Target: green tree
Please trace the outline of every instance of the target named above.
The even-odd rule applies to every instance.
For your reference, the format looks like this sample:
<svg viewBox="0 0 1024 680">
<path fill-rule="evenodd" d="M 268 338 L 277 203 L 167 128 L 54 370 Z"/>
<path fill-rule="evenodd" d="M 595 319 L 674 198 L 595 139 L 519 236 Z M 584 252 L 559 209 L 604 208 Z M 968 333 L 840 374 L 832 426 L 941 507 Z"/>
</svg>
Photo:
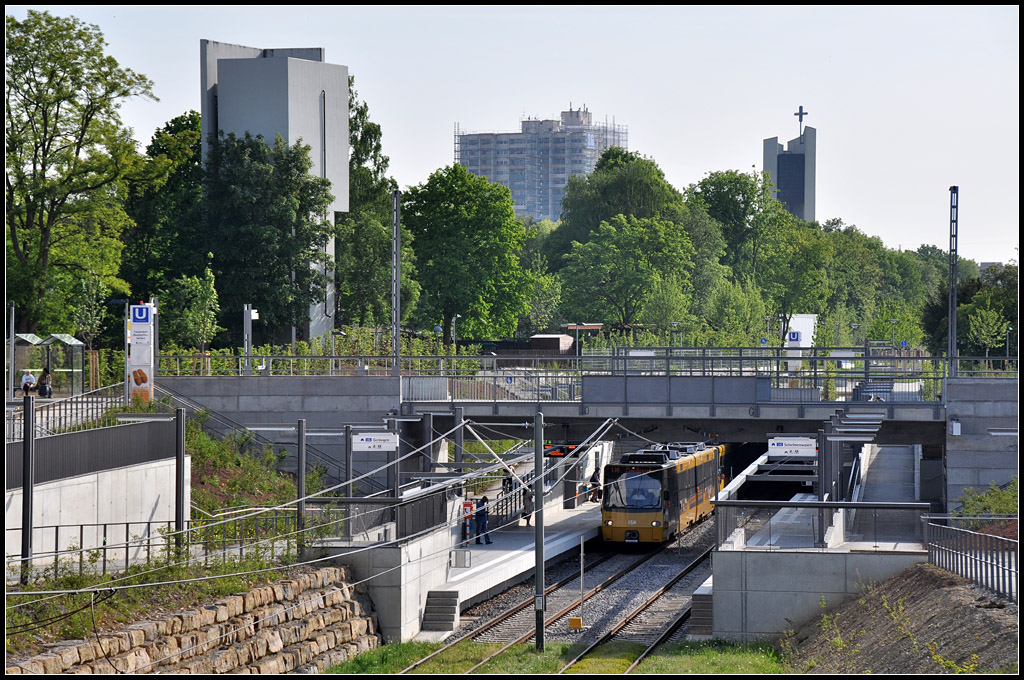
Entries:
<svg viewBox="0 0 1024 680">
<path fill-rule="evenodd" d="M 645 301 L 640 321 L 653 330 L 666 336 L 673 331 L 682 333 L 684 337 L 692 337 L 698 326 L 693 311 L 693 297 L 691 293 L 692 288 L 687 279 L 674 272 L 655 272 L 655 279 Z"/>
<path fill-rule="evenodd" d="M 203 204 L 206 217 L 207 252 L 213 253 L 212 270 L 218 285 L 223 313 L 220 322 L 237 335 L 242 321 L 238 312 L 247 303 L 252 303 L 260 312 L 261 324 L 273 334 L 308 320 L 309 306 L 324 299 L 328 279 L 321 268 L 332 264 L 324 249 L 334 228 L 324 219 L 332 199 L 329 180 L 310 175 L 309 147 L 298 143 L 289 146 L 279 135 L 271 147 L 261 137 L 246 134 L 243 138 L 232 134 L 211 139 L 205 171 Z"/>
<path fill-rule="evenodd" d="M 123 290 L 127 287 L 116 278 L 120 262 L 120 235 L 129 222 L 119 204 L 126 181 L 151 181 L 164 171 L 165 163 L 145 163 L 138 155 L 130 130 L 122 125 L 118 111 L 123 102 L 134 97 L 152 97 L 152 83 L 144 76 L 123 67 L 105 52 L 105 42 L 99 28 L 72 17 L 64 18 L 29 10 L 25 21 L 6 16 L 5 98 L 6 190 L 8 297 L 17 304 L 19 328 L 30 333 L 42 324 L 69 325 L 67 298 L 77 292 L 76 282 L 94 271 L 109 286 Z"/>
<path fill-rule="evenodd" d="M 586 243 L 574 242 L 562 274 L 564 297 L 569 314 L 579 319 L 604 320 L 624 325 L 638 322 L 659 281 L 673 276 L 677 288 L 687 296 L 692 292 L 688 271 L 694 253 L 692 245 L 684 229 L 676 223 L 664 220 L 618 216 L 600 226 Z"/>
<path fill-rule="evenodd" d="M 992 349 L 1004 345 L 1009 324 L 998 309 L 993 308 L 990 294 L 980 293 L 975 299 L 973 303 L 965 308 L 966 336 L 972 348 L 977 348 L 984 351 L 985 356 L 988 357 Z"/>
<path fill-rule="evenodd" d="M 336 263 L 336 297 L 337 323 L 371 324 L 380 325 L 390 323 L 391 267 L 391 217 L 392 193 L 398 184 L 387 175 L 390 160 L 383 152 L 381 127 L 370 119 L 368 105 L 359 100 L 353 77 L 349 76 L 349 124 L 350 146 L 349 169 L 350 185 L 349 212 L 338 220 L 335 243 Z M 401 236 L 402 246 L 401 307 L 403 320 L 408 319 L 415 308 L 421 290 L 415 279 L 415 254 L 411 234 L 403 223 Z"/>
<path fill-rule="evenodd" d="M 562 213 L 558 228 L 545 239 L 544 250 L 552 269 L 559 270 L 563 264 L 563 256 L 571 251 L 573 242 L 585 243 L 601 224 L 619 215 L 631 216 L 638 219 L 653 218 L 677 220 L 683 208 L 682 195 L 665 180 L 663 173 L 654 161 L 616 147 L 611 147 L 603 153 L 592 174 L 585 176 L 572 176 L 568 181 L 562 203 Z"/>
<path fill-rule="evenodd" d="M 161 311 L 162 331 L 170 341 L 186 347 L 196 347 L 201 354 L 217 333 L 225 330 L 216 324 L 220 309 L 213 271 L 207 267 L 202 278 L 194 276 L 184 276 L 174 279 L 166 290 L 162 292 Z"/>
<path fill-rule="evenodd" d="M 391 267 L 392 229 L 390 223 L 385 224 L 369 210 L 348 215 L 337 224 L 335 241 L 337 280 L 336 298 L 339 324 L 381 325 L 390 323 Z M 414 279 L 415 254 L 407 228 L 403 224 L 402 251 L 401 308 L 403 321 L 409 318 L 415 308 L 420 292 L 419 284 Z"/>
<path fill-rule="evenodd" d="M 107 313 L 105 301 L 109 294 L 109 289 L 104 285 L 100 276 L 93 274 L 79 280 L 80 291 L 76 298 L 74 317 L 75 334 L 85 341 L 88 350 L 92 350 L 94 342 L 101 332 Z"/>
<path fill-rule="evenodd" d="M 561 280 L 557 275 L 548 271 L 545 258 L 538 252 L 524 252 L 523 265 L 533 282 L 532 290 L 529 296 L 529 309 L 520 316 L 517 326 L 517 337 L 528 337 L 537 333 L 552 331 L 557 323 L 561 300 Z"/>
<path fill-rule="evenodd" d="M 761 337 L 765 335 L 765 324 L 766 308 L 759 291 L 751 283 L 743 284 L 727 280 L 721 280 L 716 285 L 710 297 L 705 318 L 707 344 L 720 347 L 757 346 Z"/>
<path fill-rule="evenodd" d="M 766 299 L 773 311 L 783 317 L 782 338 L 786 335 L 793 315 L 799 313 L 819 313 L 824 311 L 824 304 L 828 297 L 827 267 L 832 257 L 831 246 L 815 227 L 792 220 L 772 229 L 764 244 L 759 280 L 762 284 Z"/>
<path fill-rule="evenodd" d="M 410 189 L 405 196 L 402 218 L 414 237 L 422 292 L 419 305 L 419 317 L 430 323 L 441 323 L 446 345 L 452 342 L 452 326 L 456 313 L 462 317 L 460 336 L 468 337 L 507 336 L 514 332 L 517 318 L 527 310 L 532 286 L 531 276 L 521 268 L 520 257 L 526 236 L 523 226 L 515 217 L 509 189 L 468 173 L 459 164 L 435 171 L 425 183 Z"/>
<path fill-rule="evenodd" d="M 166 288 L 174 277 L 201 274 L 207 264 L 203 240 L 204 222 L 201 208 L 202 192 L 202 173 L 200 115 L 194 110 L 173 119 L 156 131 L 145 153 L 151 159 L 167 159 L 171 167 L 166 182 L 133 186 L 125 203 L 125 210 L 133 221 L 124 234 L 125 247 L 121 275 L 127 281 L 136 297 L 147 298 Z"/>
<path fill-rule="evenodd" d="M 871 340 L 881 340 L 893 342 L 898 349 L 905 340 L 911 349 L 920 346 L 924 336 L 920 323 L 920 313 L 910 303 L 897 299 L 889 299 L 882 302 L 873 317 L 864 337 Z"/>
</svg>

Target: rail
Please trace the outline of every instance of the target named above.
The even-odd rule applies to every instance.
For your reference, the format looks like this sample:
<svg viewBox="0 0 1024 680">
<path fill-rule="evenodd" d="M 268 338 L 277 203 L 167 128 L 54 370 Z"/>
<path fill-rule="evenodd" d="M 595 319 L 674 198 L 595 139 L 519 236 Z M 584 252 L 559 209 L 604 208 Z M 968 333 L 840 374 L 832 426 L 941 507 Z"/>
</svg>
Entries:
<svg viewBox="0 0 1024 680">
<path fill-rule="evenodd" d="M 924 518 L 925 543 L 927 547 L 930 563 L 960 575 L 979 586 L 1018 603 L 1019 565 L 1019 541 L 998 534 L 1017 533 L 1017 517 L 957 517 L 946 515 L 931 515 Z"/>
</svg>

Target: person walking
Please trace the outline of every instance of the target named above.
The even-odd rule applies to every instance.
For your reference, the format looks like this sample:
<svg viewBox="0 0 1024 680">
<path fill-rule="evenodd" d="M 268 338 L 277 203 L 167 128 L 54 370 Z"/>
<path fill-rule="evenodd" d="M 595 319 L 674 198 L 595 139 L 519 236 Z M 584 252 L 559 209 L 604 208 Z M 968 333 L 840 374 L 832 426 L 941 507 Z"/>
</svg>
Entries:
<svg viewBox="0 0 1024 680">
<path fill-rule="evenodd" d="M 486 544 L 493 544 L 489 536 L 487 511 L 488 497 L 484 496 L 478 502 L 475 518 L 476 522 L 476 544 L 481 544 L 481 534 L 484 537 Z"/>
<path fill-rule="evenodd" d="M 602 497 L 602 488 L 600 478 L 600 473 L 598 469 L 595 470 L 589 481 L 590 491 L 590 502 L 599 502 Z"/>
<path fill-rule="evenodd" d="M 534 492 L 528 489 L 524 491 L 522 517 L 526 522 L 526 527 L 529 527 L 532 515 L 534 511 Z"/>
</svg>

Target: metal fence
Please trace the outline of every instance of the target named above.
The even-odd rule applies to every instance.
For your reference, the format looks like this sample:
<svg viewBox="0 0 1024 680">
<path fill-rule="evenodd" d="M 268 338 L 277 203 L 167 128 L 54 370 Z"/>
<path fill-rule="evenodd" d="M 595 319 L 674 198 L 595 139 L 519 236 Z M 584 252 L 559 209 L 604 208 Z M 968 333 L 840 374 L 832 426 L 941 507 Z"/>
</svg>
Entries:
<svg viewBox="0 0 1024 680">
<path fill-rule="evenodd" d="M 930 563 L 960 575 L 981 587 L 1017 602 L 1019 585 L 1019 541 L 995 534 L 1017 531 L 1017 518 L 927 516 L 925 523 L 925 539 Z"/>
<path fill-rule="evenodd" d="M 139 565 L 158 566 L 178 561 L 173 520 L 38 526 L 33 528 L 33 543 L 49 551 L 35 553 L 31 559 L 31 570 L 36 577 L 72 573 L 106 574 L 123 572 L 129 567 Z M 294 511 L 276 511 L 251 517 L 224 520 L 220 518 L 196 519 L 187 522 L 181 550 L 183 554 L 208 565 L 213 561 L 260 551 L 272 558 L 285 554 L 294 554 L 300 538 L 296 533 L 296 516 Z M 9 559 L 6 566 L 7 582 L 19 580 L 21 573 L 21 560 Z M 8 545 L 19 545 L 21 538 L 21 528 L 7 528 L 4 539 Z M 315 535 L 315 525 L 311 525 L 310 534 Z"/>
<path fill-rule="evenodd" d="M 858 402 L 941 403 L 945 379 L 951 374 L 949 359 L 887 349 L 869 348 L 640 348 L 622 347 L 578 356 L 412 356 L 400 358 L 403 394 L 409 401 L 583 401 L 582 376 L 754 377 L 768 380 L 768 392 L 758 400 L 769 402 Z M 260 356 L 251 358 L 253 374 L 301 376 L 393 376 L 393 357 Z M 245 356 L 160 356 L 162 375 L 244 375 Z M 1018 377 L 1016 360 L 979 357 L 958 357 L 955 361 L 959 377 Z"/>
<path fill-rule="evenodd" d="M 175 431 L 173 422 L 138 422 L 38 438 L 34 442 L 34 483 L 40 484 L 82 475 L 134 465 L 175 458 Z M 22 485 L 23 442 L 8 442 L 6 446 L 6 490 L 20 489 Z"/>
<path fill-rule="evenodd" d="M 36 401 L 34 407 L 36 437 L 40 437 L 115 424 L 114 410 L 125 403 L 123 382 L 64 399 L 42 402 Z M 24 401 L 14 405 L 10 401 L 5 416 L 6 423 L 5 432 L 6 441 L 21 441 L 24 437 Z"/>
<path fill-rule="evenodd" d="M 444 489 L 411 500 L 322 498 L 312 499 L 300 522 L 294 507 L 253 514 L 257 507 L 238 510 L 243 516 L 232 518 L 221 515 L 187 521 L 180 552 L 204 563 L 255 554 L 271 558 L 295 554 L 304 545 L 311 545 L 322 539 L 375 542 L 404 539 L 445 524 L 447 520 L 447 497 Z M 118 573 L 139 564 L 158 566 L 179 560 L 172 520 L 151 521 L 38 526 L 33 528 L 33 543 L 48 551 L 33 553 L 31 570 L 38 576 L 72 573 Z M 5 575 L 10 583 L 21 577 L 21 560 L 8 558 Z M 7 528 L 5 532 L 6 545 L 20 545 L 21 528 Z"/>
</svg>

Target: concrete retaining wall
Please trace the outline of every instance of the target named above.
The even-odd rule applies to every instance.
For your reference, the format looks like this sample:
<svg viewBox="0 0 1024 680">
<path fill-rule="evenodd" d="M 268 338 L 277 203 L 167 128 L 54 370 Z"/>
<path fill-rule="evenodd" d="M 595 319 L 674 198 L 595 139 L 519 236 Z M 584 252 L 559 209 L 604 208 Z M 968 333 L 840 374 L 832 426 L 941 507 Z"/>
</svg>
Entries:
<svg viewBox="0 0 1024 680">
<path fill-rule="evenodd" d="M 396 545 L 378 546 L 370 549 L 330 547 L 324 549 L 326 554 L 330 553 L 338 555 L 339 560 L 351 565 L 357 581 L 367 581 L 366 588 L 378 614 L 380 632 L 387 642 L 407 641 L 419 633 L 428 592 L 446 583 L 449 572 L 449 553 L 456 540 L 457 524 L 455 520 L 461 499 L 449 502 L 449 518 L 453 527 L 434 531 Z"/>
<path fill-rule="evenodd" d="M 779 638 L 823 613 L 822 600 L 827 608 L 835 607 L 849 597 L 859 593 L 868 585 L 884 581 L 908 567 L 928 559 L 926 551 L 912 551 L 873 553 L 851 552 L 799 552 L 717 551 L 713 553 L 713 636 L 741 642 Z"/>
<path fill-rule="evenodd" d="M 223 598 L 205 607 L 131 625 L 121 632 L 88 640 L 69 640 L 51 646 L 50 651 L 20 664 L 6 666 L 7 674 L 42 673 L 118 673 L 147 672 L 191 674 L 321 672 L 379 644 L 374 615 L 366 601 L 355 595 L 348 583 L 351 573 L 345 568 L 326 568 L 241 594 Z"/>
<path fill-rule="evenodd" d="M 129 534 L 143 535 L 145 522 L 173 522 L 175 493 L 175 459 L 170 459 L 88 474 L 34 486 L 33 526 L 68 526 L 57 538 L 56 546 L 60 549 L 103 545 L 102 528 L 87 527 L 80 533 L 77 526 L 88 524 L 118 524 L 107 535 L 107 543 L 125 541 L 124 525 L 129 522 Z M 22 491 L 18 489 L 5 492 L 5 515 L 6 543 L 16 551 L 21 539 Z M 33 546 L 36 553 L 55 550 L 54 529 L 33 531 Z M 190 507 L 190 456 L 185 456 L 185 506 Z M 145 547 L 138 547 L 132 559 L 144 558 Z"/>
<path fill-rule="evenodd" d="M 982 491 L 992 483 L 999 485 L 1008 482 L 1019 470 L 1019 436 L 996 436 L 989 433 L 990 428 L 1018 428 L 1018 379 L 958 378 L 946 380 L 945 392 L 947 417 L 946 448 L 946 503 L 951 504 L 961 497 L 968 486 Z M 953 422 L 959 422 L 960 435 L 951 434 Z"/>
</svg>

